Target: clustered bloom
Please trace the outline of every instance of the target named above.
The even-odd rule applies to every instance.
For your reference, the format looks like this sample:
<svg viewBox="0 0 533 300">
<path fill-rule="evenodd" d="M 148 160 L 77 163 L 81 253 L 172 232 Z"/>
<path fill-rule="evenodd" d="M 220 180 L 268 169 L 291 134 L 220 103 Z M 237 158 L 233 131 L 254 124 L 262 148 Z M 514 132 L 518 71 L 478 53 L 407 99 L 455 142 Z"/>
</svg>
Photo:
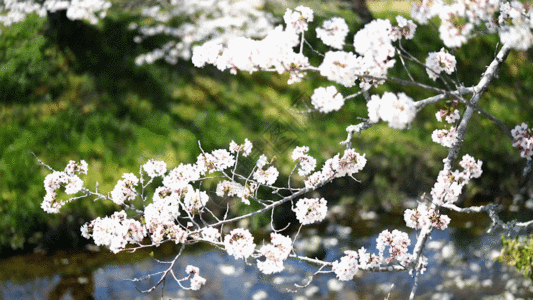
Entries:
<svg viewBox="0 0 533 300">
<path fill-rule="evenodd" d="M 361 155 L 353 149 L 347 149 L 341 159 L 338 154 L 327 160 L 324 164 L 321 171 L 318 171 L 309 176 L 305 183 L 306 188 L 316 187 L 318 185 L 336 177 L 351 176 L 363 169 L 367 162 L 365 155 Z"/>
<path fill-rule="evenodd" d="M 442 122 L 442 117 L 445 116 L 445 118 L 446 122 L 454 124 L 453 123 L 460 119 L 460 114 L 458 109 L 452 110 L 454 111 L 444 109 L 440 109 L 436 114 L 436 117 L 439 122 Z"/>
<path fill-rule="evenodd" d="M 287 25 L 287 27 L 293 30 L 297 33 L 304 33 L 308 28 L 308 23 L 313 22 L 313 12 L 310 8 L 302 6 L 297 6 L 294 11 L 287 9 L 284 15 L 284 20 Z"/>
<path fill-rule="evenodd" d="M 330 86 L 326 88 L 320 87 L 316 89 L 311 97 L 311 102 L 314 107 L 318 110 L 323 113 L 328 113 L 332 111 L 338 111 L 344 104 L 344 99 L 342 95 L 337 90 L 334 86 Z"/>
<path fill-rule="evenodd" d="M 307 199 L 309 198 L 304 198 L 299 200 L 296 204 L 296 208 L 293 208 L 297 218 L 302 225 L 306 225 L 322 221 L 326 217 L 327 211 L 327 201 L 321 197 L 321 199 L 315 198 Z"/>
<path fill-rule="evenodd" d="M 166 163 L 162 161 L 156 161 L 151 159 L 145 164 L 143 166 L 144 171 L 148 174 L 148 176 L 152 178 L 160 176 L 164 176 L 167 170 Z"/>
<path fill-rule="evenodd" d="M 209 198 L 206 192 L 198 190 L 199 189 L 188 188 L 184 198 L 183 203 L 184 209 L 188 212 L 192 214 L 196 213 L 205 206 Z"/>
<path fill-rule="evenodd" d="M 299 160 L 298 161 L 299 169 L 297 173 L 301 176 L 306 176 L 316 168 L 316 159 L 306 153 L 309 151 L 309 147 L 305 146 L 301 146 L 303 147 L 296 147 L 292 154 L 292 157 L 293 161 Z"/>
<path fill-rule="evenodd" d="M 98 218 L 90 222 L 83 225 L 81 229 L 82 236 L 88 239 L 92 237 L 96 245 L 107 246 L 113 253 L 117 253 L 125 248 L 128 243 L 141 243 L 143 238 L 146 236 L 146 228 L 139 222 L 132 219 L 128 219 L 126 214 L 123 210 L 119 212 L 115 212 L 111 217 Z"/>
<path fill-rule="evenodd" d="M 270 274 L 280 272 L 284 269 L 283 263 L 285 259 L 286 260 L 292 249 L 292 241 L 289 237 L 279 234 L 275 233 L 271 233 L 271 244 L 263 245 L 259 251 L 262 255 L 266 257 L 266 261 L 258 261 L 257 263 L 259 270 L 265 274 Z"/>
<path fill-rule="evenodd" d="M 204 286 L 206 282 L 206 279 L 200 276 L 199 273 L 199 268 L 191 265 L 186 266 L 186 273 L 188 273 L 190 278 L 191 274 L 193 276 L 190 280 L 191 284 L 191 289 L 194 290 L 199 290 L 203 284 Z"/>
<path fill-rule="evenodd" d="M 433 131 L 432 136 L 431 136 L 433 141 L 445 147 L 451 148 L 456 142 L 458 135 L 457 129 L 455 126 L 451 126 L 449 130 L 447 129 L 438 129 Z"/>
<path fill-rule="evenodd" d="M 225 236 L 224 240 L 224 244 L 225 248 L 229 255 L 233 255 L 236 259 L 243 258 L 245 259 L 252 255 L 256 246 L 253 242 L 253 237 L 248 229 L 237 228 L 232 230 L 229 234 Z"/>
<path fill-rule="evenodd" d="M 531 129 L 528 129 L 528 125 L 526 123 L 522 123 L 522 124 L 515 126 L 515 128 L 511 130 L 511 133 L 513 138 L 513 142 L 512 146 L 520 150 L 521 157 L 525 158 L 530 161 L 533 154 L 533 135 Z"/>
<path fill-rule="evenodd" d="M 333 262 L 332 270 L 333 270 L 339 280 L 346 281 L 352 280 L 355 275 L 359 269 L 368 270 L 380 266 L 382 258 L 379 256 L 371 253 L 367 253 L 365 248 L 363 247 L 357 251 L 347 250 L 344 252 L 345 256 L 341 257 L 340 261 Z"/>
<path fill-rule="evenodd" d="M 218 229 L 213 227 L 205 227 L 207 228 L 203 228 L 201 232 L 204 239 L 211 242 L 215 242 L 219 240 L 220 236 L 220 233 Z"/>
<path fill-rule="evenodd" d="M 449 217 L 441 214 L 433 208 L 427 207 L 425 203 L 421 202 L 416 209 L 407 209 L 404 213 L 404 219 L 408 227 L 415 229 L 421 229 L 424 227 L 431 226 L 442 230 L 446 229 L 450 221 Z"/>
<path fill-rule="evenodd" d="M 266 4 L 264 0 L 245 1 L 223 0 L 214 1 L 210 0 L 175 0 L 167 2 L 163 5 L 155 5 L 142 9 L 141 16 L 147 18 L 142 24 L 151 24 L 139 26 L 134 23 L 130 23 L 130 30 L 138 30 L 138 35 L 134 39 L 135 43 L 140 43 L 145 39 L 158 35 L 168 36 L 170 40 L 161 47 L 139 56 L 134 60 L 136 64 L 152 63 L 158 59 L 162 59 L 171 64 L 176 64 L 179 59 L 190 60 L 193 46 L 204 42 L 215 44 L 226 44 L 232 39 L 238 36 L 243 36 L 257 38 L 265 37 L 268 32 L 273 29 L 276 20 L 271 13 L 261 8 Z M 175 27 L 169 24 L 180 24 Z M 175 22 L 177 18 L 180 22 Z"/>
<path fill-rule="evenodd" d="M 452 74 L 456 68 L 456 61 L 455 56 L 449 53 L 443 48 L 438 52 L 430 52 L 428 57 L 426 61 L 426 70 L 430 78 L 434 80 L 438 78 L 440 73 L 444 71 L 448 74 Z"/>
<path fill-rule="evenodd" d="M 393 230 L 392 233 L 387 230 L 382 231 L 377 239 L 377 248 L 379 251 L 379 256 L 383 256 L 386 247 L 389 247 L 389 251 L 390 255 L 386 260 L 387 263 L 390 263 L 395 258 L 399 263 L 403 265 L 407 265 L 412 259 L 412 255 L 407 253 L 408 251 L 408 247 L 411 243 L 411 242 L 407 233 L 397 230 Z"/>
<path fill-rule="evenodd" d="M 70 201 L 61 201 L 57 200 L 57 194 L 56 190 L 63 186 L 65 187 L 65 194 L 77 194 L 83 187 L 83 181 L 75 173 L 79 173 L 87 174 L 87 163 L 83 160 L 78 163 L 71 160 L 68 164 L 63 172 L 55 171 L 45 177 L 44 184 L 46 194 L 40 207 L 47 213 L 58 213 L 62 206 Z"/>
<path fill-rule="evenodd" d="M 406 19 L 402 16 L 396 16 L 396 19 L 398 23 L 398 26 L 392 26 L 391 31 L 391 39 L 394 41 L 401 39 L 402 36 L 406 38 L 407 39 L 413 39 L 417 26 L 412 20 L 408 20 Z"/>
<path fill-rule="evenodd" d="M 355 81 L 358 77 L 356 76 L 362 63 L 362 58 L 355 55 L 354 53 L 341 51 L 327 51 L 321 64 L 319 67 L 320 74 L 330 80 L 340 84 L 346 87 L 351 87 L 355 85 Z"/>
<path fill-rule="evenodd" d="M 464 155 L 460 163 L 464 170 L 462 172 L 456 171 L 444 170 L 440 171 L 438 176 L 437 181 L 431 191 L 432 198 L 434 204 L 439 206 L 448 203 L 453 203 L 457 201 L 464 185 L 468 183 L 470 179 L 480 177 L 482 173 L 481 167 L 483 163 L 479 160 L 476 162 L 474 158 L 468 154 Z"/>
<path fill-rule="evenodd" d="M 123 180 L 119 180 L 115 186 L 115 187 L 111 193 L 111 198 L 116 204 L 121 205 L 125 203 L 123 201 L 132 200 L 136 197 L 137 193 L 134 188 L 134 187 L 138 185 L 139 179 L 132 173 L 124 173 L 123 176 Z"/>
<path fill-rule="evenodd" d="M 279 174 L 279 172 L 274 166 L 270 166 L 267 170 L 259 169 L 254 172 L 253 176 L 256 181 L 261 184 L 270 185 L 274 184 Z"/>
<path fill-rule="evenodd" d="M 245 142 L 245 144 L 241 145 L 237 145 L 233 140 L 230 144 L 230 148 L 229 148 L 231 153 L 235 153 L 238 152 L 243 151 L 243 156 L 247 157 L 251 152 L 251 150 L 253 146 L 253 145 L 246 137 Z"/>
<path fill-rule="evenodd" d="M 331 19 L 324 21 L 322 27 L 316 27 L 317 37 L 321 39 L 324 44 L 340 50 L 344 47 L 344 42 L 349 30 L 345 20 L 339 17 L 335 17 Z"/>
<path fill-rule="evenodd" d="M 370 122 L 376 123 L 381 119 L 389 123 L 389 127 L 397 129 L 405 129 L 412 121 L 416 115 L 416 110 L 415 103 L 412 98 L 403 93 L 396 94 L 388 92 L 385 92 L 381 98 L 377 95 L 372 95 L 371 99 L 367 104 Z"/>
<path fill-rule="evenodd" d="M 0 15 L 0 22 L 5 26 L 24 21 L 27 14 L 35 13 L 44 18 L 48 12 L 55 12 L 59 10 L 66 10 L 66 17 L 72 20 L 86 20 L 93 24 L 97 24 L 98 20 L 105 17 L 107 11 L 111 6 L 111 2 L 102 0 L 84 0 L 68 1 L 48 0 L 35 2 L 33 1 L 20 1 L 11 0 L 3 2 L 0 8 L 0 13 L 7 12 L 5 15 Z"/>
</svg>

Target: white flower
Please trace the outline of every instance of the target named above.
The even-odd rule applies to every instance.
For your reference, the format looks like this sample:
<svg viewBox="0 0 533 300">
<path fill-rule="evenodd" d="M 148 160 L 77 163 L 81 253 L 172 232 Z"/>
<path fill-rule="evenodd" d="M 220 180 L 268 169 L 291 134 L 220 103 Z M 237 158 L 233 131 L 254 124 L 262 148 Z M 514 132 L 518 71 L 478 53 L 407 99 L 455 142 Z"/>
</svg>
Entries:
<svg viewBox="0 0 533 300">
<path fill-rule="evenodd" d="M 348 281 L 353 279 L 358 270 L 358 253 L 355 251 L 347 250 L 344 252 L 345 256 L 341 257 L 340 262 L 338 261 L 333 262 L 332 270 L 333 270 L 339 280 L 344 281 Z"/>
<path fill-rule="evenodd" d="M 284 20 L 287 25 L 287 27 L 292 29 L 297 33 L 302 33 L 308 29 L 308 23 L 313 21 L 313 12 L 310 8 L 302 6 L 296 7 L 294 12 L 288 8 L 284 16 Z"/>
<path fill-rule="evenodd" d="M 202 233 L 202 237 L 208 241 L 215 242 L 217 242 L 220 237 L 220 234 L 218 229 L 213 227 L 205 227 L 207 228 L 203 228 L 201 232 Z"/>
<path fill-rule="evenodd" d="M 445 147 L 451 148 L 456 142 L 458 135 L 457 128 L 453 126 L 448 130 L 447 129 L 435 130 L 434 130 L 431 137 L 433 141 Z"/>
<path fill-rule="evenodd" d="M 455 56 L 450 54 L 443 48 L 438 52 L 430 52 L 428 57 L 426 61 L 426 70 L 428 74 L 431 79 L 436 80 L 441 72 L 444 71 L 448 74 L 452 74 L 456 68 L 456 61 Z"/>
<path fill-rule="evenodd" d="M 224 240 L 224 244 L 225 248 L 229 255 L 233 255 L 236 259 L 243 258 L 245 259 L 253 254 L 256 245 L 253 242 L 253 237 L 247 229 L 239 228 L 232 230 L 229 234 L 225 236 Z"/>
<path fill-rule="evenodd" d="M 338 49 L 342 49 L 344 45 L 344 41 L 347 35 L 349 30 L 345 20 L 343 18 L 335 17 L 331 19 L 324 21 L 323 26 L 316 29 L 317 37 L 321 39 L 323 43 L 334 48 Z"/>
<path fill-rule="evenodd" d="M 367 104 L 369 115 L 369 120 L 374 123 L 378 122 L 380 119 L 389 122 L 389 127 L 397 129 L 405 129 L 412 121 L 416 115 L 416 108 L 413 99 L 402 93 L 396 94 L 388 92 L 385 92 L 381 98 L 376 95 L 372 95 L 371 99 Z"/>
<path fill-rule="evenodd" d="M 164 176 L 164 172 L 165 174 L 167 170 L 166 165 L 166 163 L 162 161 L 149 160 L 146 164 L 143 165 L 143 168 L 148 175 L 149 177 L 153 178 L 159 176 Z"/>
<path fill-rule="evenodd" d="M 355 85 L 357 70 L 359 70 L 362 63 L 362 59 L 351 52 L 335 51 L 327 51 L 321 65 L 319 66 L 320 74 L 330 80 L 343 85 L 346 87 L 351 87 Z"/>
<path fill-rule="evenodd" d="M 296 208 L 292 210 L 295 211 L 297 219 L 299 220 L 302 225 L 312 224 L 313 223 L 322 221 L 326 217 L 327 211 L 327 201 L 322 198 L 321 199 L 315 198 L 310 199 L 306 198 L 302 198 L 296 204 Z"/>
<path fill-rule="evenodd" d="M 255 172 L 253 176 L 256 181 L 261 184 L 270 185 L 274 184 L 279 174 L 279 172 L 275 167 L 271 166 L 266 170 L 259 169 Z"/>
<path fill-rule="evenodd" d="M 335 86 L 330 86 L 326 88 L 320 87 L 314 90 L 314 94 L 311 97 L 311 102 L 314 107 L 318 110 L 323 113 L 328 113 L 332 111 L 338 111 L 344 104 L 344 99 L 342 94 L 338 93 Z"/>
<path fill-rule="evenodd" d="M 205 191 L 195 190 L 191 188 L 192 189 L 188 189 L 187 193 L 185 195 L 183 203 L 184 205 L 185 210 L 189 212 L 190 213 L 197 213 L 200 209 L 204 207 L 209 199 L 208 195 Z"/>
</svg>

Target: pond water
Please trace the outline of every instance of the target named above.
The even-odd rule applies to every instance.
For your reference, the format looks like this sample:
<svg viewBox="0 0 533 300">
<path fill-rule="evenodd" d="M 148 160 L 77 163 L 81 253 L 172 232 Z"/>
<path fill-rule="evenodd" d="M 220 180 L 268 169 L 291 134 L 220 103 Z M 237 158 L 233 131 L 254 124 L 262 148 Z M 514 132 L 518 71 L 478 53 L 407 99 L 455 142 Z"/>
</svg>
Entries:
<svg viewBox="0 0 533 300">
<path fill-rule="evenodd" d="M 199 291 L 184 291 L 171 279 L 148 295 L 137 291 L 148 289 L 159 280 L 158 275 L 137 283 L 127 279 L 140 278 L 164 270 L 165 266 L 159 263 L 145 251 L 128 254 L 113 255 L 108 250 L 91 248 L 82 251 L 62 251 L 53 255 L 35 254 L 9 258 L 0 261 L 0 299 L 216 299 L 384 299 L 391 290 L 391 299 L 407 299 L 414 280 L 406 272 L 392 273 L 360 273 L 354 280 L 347 282 L 338 281 L 332 273 L 316 275 L 310 284 L 303 288 L 297 289 L 294 284 L 305 285 L 317 268 L 298 260 L 289 260 L 285 262 L 286 269 L 281 273 L 270 275 L 261 274 L 256 267 L 245 264 L 243 260 L 236 260 L 222 251 L 200 249 L 183 253 L 174 270 L 179 279 L 185 277 L 185 267 L 190 264 L 200 268 L 200 274 L 208 283 Z M 465 219 L 444 231 L 434 230 L 425 252 L 430 263 L 420 282 L 417 299 L 533 299 L 533 283 L 511 267 L 493 261 L 500 251 L 500 232 L 485 236 L 482 231 L 475 231 L 473 224 L 488 224 L 487 219 L 472 215 L 472 219 Z M 363 246 L 372 252 L 376 252 L 375 245 L 376 233 L 369 235 L 359 234 L 351 227 L 335 226 L 331 225 L 321 231 L 322 238 L 317 237 L 300 239 L 295 246 L 298 252 L 317 256 L 332 262 L 341 257 L 344 250 L 355 250 Z M 156 259 L 170 260 L 177 247 L 169 244 L 156 249 Z M 377 228 L 382 218 L 369 213 L 362 228 Z M 415 242 L 416 232 L 410 232 L 411 241 Z M 313 236 L 315 229 L 310 229 L 307 236 Z"/>
</svg>

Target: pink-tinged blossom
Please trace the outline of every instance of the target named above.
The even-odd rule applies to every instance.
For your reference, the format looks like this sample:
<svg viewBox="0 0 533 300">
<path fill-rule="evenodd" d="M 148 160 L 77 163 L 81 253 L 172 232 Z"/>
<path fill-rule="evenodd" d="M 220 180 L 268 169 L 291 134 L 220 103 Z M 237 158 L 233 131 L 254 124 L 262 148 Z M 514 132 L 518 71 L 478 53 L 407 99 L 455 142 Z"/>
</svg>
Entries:
<svg viewBox="0 0 533 300">
<path fill-rule="evenodd" d="M 440 171 L 436 182 L 434 186 L 431 191 L 432 198 L 435 205 L 441 205 L 447 203 L 453 203 L 457 201 L 460 194 L 464 185 L 471 179 L 472 174 L 463 172 L 459 172 L 458 169 L 452 172 L 443 170 Z"/>
<path fill-rule="evenodd" d="M 438 78 L 440 73 L 444 71 L 448 74 L 452 74 L 456 69 L 456 61 L 455 57 L 449 53 L 443 48 L 438 52 L 430 52 L 428 57 L 426 61 L 426 70 L 430 78 L 434 80 Z"/>
<path fill-rule="evenodd" d="M 45 196 L 42 203 L 41 202 L 41 207 L 45 212 L 50 213 L 59 213 L 61 207 L 67 203 L 66 201 L 59 201 L 56 199 L 57 195 L 58 194 L 54 191 L 48 191 Z"/>
<path fill-rule="evenodd" d="M 327 51 L 321 65 L 319 67 L 320 75 L 327 77 L 327 79 L 335 82 L 341 84 L 346 87 L 351 87 L 355 85 L 356 75 L 362 64 L 362 59 L 351 52 L 335 51 Z"/>
<path fill-rule="evenodd" d="M 98 218 L 90 222 L 83 225 L 81 229 L 82 235 L 86 238 L 92 237 L 96 245 L 109 247 L 113 253 L 117 253 L 125 248 L 125 246 L 129 243 L 137 244 L 142 242 L 142 240 L 146 235 L 146 228 L 139 222 L 132 219 L 128 219 L 126 214 L 123 210 L 119 212 L 115 212 L 112 216 L 103 218 Z"/>
<path fill-rule="evenodd" d="M 297 6 L 294 11 L 287 9 L 284 15 L 284 20 L 287 25 L 287 29 L 293 30 L 297 33 L 302 33 L 308 30 L 308 23 L 313 21 L 313 12 L 310 8 L 302 6 Z"/>
<path fill-rule="evenodd" d="M 186 273 L 188 273 L 190 277 L 192 274 L 192 278 L 190 278 L 191 285 L 191 289 L 194 290 L 198 290 L 206 283 L 206 279 L 200 276 L 199 273 L 199 268 L 191 265 L 186 266 Z"/>
<path fill-rule="evenodd" d="M 203 228 L 201 232 L 204 239 L 211 242 L 218 242 L 220 238 L 220 233 L 218 229 L 213 227 L 205 227 L 207 228 Z"/>
<path fill-rule="evenodd" d="M 334 86 L 330 86 L 326 88 L 322 87 L 315 89 L 313 94 L 311 97 L 311 102 L 314 107 L 319 111 L 323 113 L 328 113 L 334 111 L 338 111 L 344 104 L 344 99 L 342 95 L 337 90 Z"/>
<path fill-rule="evenodd" d="M 367 160 L 366 161 L 365 155 L 361 155 L 353 149 L 347 149 L 344 153 L 343 157 L 339 161 L 337 170 L 336 177 L 351 176 L 356 173 L 363 169 L 366 164 Z"/>
<path fill-rule="evenodd" d="M 226 195 L 231 197 L 233 196 L 242 197 L 243 195 L 243 187 L 240 183 L 233 181 L 224 180 L 224 181 L 218 183 L 217 185 L 216 192 L 217 196 L 222 197 Z"/>
<path fill-rule="evenodd" d="M 311 156 L 307 154 L 305 154 L 310 149 L 306 146 L 302 146 L 304 147 L 296 147 L 292 154 L 292 158 L 294 161 L 298 160 L 299 168 L 297 173 L 301 176 L 306 176 L 316 168 L 316 159 Z"/>
<path fill-rule="evenodd" d="M 227 150 L 223 149 L 218 149 L 220 150 L 215 150 L 211 152 L 211 153 L 215 160 L 214 162 L 217 171 L 222 171 L 226 169 L 234 166 L 235 162 L 234 156 L 230 154 Z"/>
<path fill-rule="evenodd" d="M 258 183 L 266 185 L 273 185 L 276 180 L 279 174 L 279 171 L 273 166 L 271 166 L 266 170 L 259 169 L 254 172 L 253 177 Z"/>
<path fill-rule="evenodd" d="M 391 40 L 394 41 L 401 39 L 402 36 L 406 38 L 407 39 L 412 39 L 414 36 L 417 26 L 412 20 L 408 20 L 406 19 L 402 16 L 396 16 L 396 19 L 398 23 L 398 26 L 392 26 L 391 31 Z"/>
<path fill-rule="evenodd" d="M 247 229 L 239 228 L 232 230 L 229 234 L 225 236 L 224 240 L 224 244 L 225 248 L 229 255 L 233 255 L 236 259 L 243 258 L 245 259 L 252 255 L 256 246 L 253 242 L 253 237 Z"/>
<path fill-rule="evenodd" d="M 455 109 L 455 110 L 446 116 L 445 119 L 448 123 L 454 123 L 458 120 L 460 119 L 460 115 L 459 110 Z"/>
<path fill-rule="evenodd" d="M 474 157 L 473 157 L 467 154 L 463 156 L 463 157 L 459 164 L 464 170 L 463 172 L 467 178 L 478 178 L 481 176 L 482 172 L 482 161 L 477 159 L 477 163 Z"/>
<path fill-rule="evenodd" d="M 88 165 L 86 161 L 81 159 L 80 163 L 75 162 L 77 161 L 70 160 L 64 171 L 68 176 L 72 176 L 76 173 L 88 174 L 87 173 L 88 169 Z"/>
<path fill-rule="evenodd" d="M 167 166 L 165 162 L 161 161 L 150 160 L 145 164 L 143 166 L 144 171 L 148 174 L 148 176 L 152 178 L 160 176 L 164 176 L 167 170 Z"/>
<path fill-rule="evenodd" d="M 394 259 L 395 259 L 402 263 L 404 263 L 410 259 L 410 255 L 408 253 L 407 255 L 408 247 L 411 243 L 411 242 L 407 233 L 397 230 L 393 230 L 392 233 L 387 230 L 382 231 L 376 240 L 377 244 L 377 248 L 379 251 L 381 257 L 388 246 L 390 255 L 386 260 L 387 264 Z"/>
<path fill-rule="evenodd" d="M 114 202 L 119 205 L 124 204 L 124 201 L 133 200 L 137 195 L 136 191 L 135 191 L 134 187 L 138 185 L 139 179 L 132 173 L 124 173 L 123 176 L 123 180 L 119 180 L 111 193 L 111 197 Z"/>
<path fill-rule="evenodd" d="M 231 153 L 236 153 L 242 151 L 243 151 L 243 156 L 246 157 L 251 153 L 251 150 L 253 146 L 253 145 L 246 137 L 245 142 L 243 145 L 240 145 L 236 144 L 233 140 L 230 144 L 230 145 L 229 149 Z"/>
<path fill-rule="evenodd" d="M 358 270 L 358 252 L 350 250 L 346 250 L 343 257 L 341 257 L 340 261 L 334 261 L 333 264 L 332 269 L 336 275 L 339 280 L 344 281 L 348 281 L 353 279 Z"/>
<path fill-rule="evenodd" d="M 317 37 L 321 39 L 324 44 L 340 50 L 344 47 L 345 39 L 349 31 L 346 21 L 343 18 L 337 17 L 332 18 L 332 19 L 324 21 L 323 26 L 316 29 Z"/>
<path fill-rule="evenodd" d="M 389 127 L 397 129 L 405 129 L 412 121 L 416 115 L 416 110 L 415 103 L 412 98 L 403 93 L 396 94 L 388 92 L 385 92 L 381 98 L 377 95 L 372 95 L 371 99 L 367 104 L 370 122 L 375 123 L 381 119 L 389 123 Z"/>
<path fill-rule="evenodd" d="M 521 157 L 525 158 L 530 161 L 533 154 L 533 135 L 531 131 L 526 123 L 522 123 L 521 125 L 517 125 L 514 129 L 510 130 L 513 137 L 513 142 L 512 146 L 520 150 Z"/>
<path fill-rule="evenodd" d="M 530 30 L 531 14 L 527 14 L 523 4 L 519 1 L 514 0 L 509 2 L 502 3 L 500 7 L 500 14 L 498 19 L 499 27 L 499 33 L 500 39 L 503 44 L 506 44 L 515 49 L 523 51 L 527 50 L 533 43 L 533 35 Z"/>
<path fill-rule="evenodd" d="M 281 272 L 284 268 L 283 263 L 290 253 L 292 249 L 292 240 L 288 237 L 284 236 L 280 234 L 272 233 L 271 236 L 271 244 L 263 245 L 259 251 L 266 259 L 265 261 L 258 261 L 257 263 L 259 270 L 265 274 L 269 274 Z"/>
<path fill-rule="evenodd" d="M 421 229 L 427 226 L 431 226 L 442 230 L 446 229 L 450 221 L 449 217 L 445 215 L 442 215 L 433 208 L 427 207 L 425 203 L 420 203 L 417 208 L 413 210 L 409 209 L 404 212 L 404 219 L 408 227 L 415 229 Z"/>
<path fill-rule="evenodd" d="M 180 163 L 180 165 L 169 172 L 169 174 L 163 178 L 163 185 L 172 189 L 176 190 L 180 190 L 186 187 L 188 184 L 197 180 L 200 178 L 200 173 L 195 165 L 188 164 L 184 164 Z"/>
<path fill-rule="evenodd" d="M 195 190 L 191 188 L 192 189 L 188 189 L 187 193 L 186 193 L 183 201 L 183 205 L 185 210 L 192 214 L 194 214 L 201 210 L 206 204 L 209 199 L 208 195 L 205 191 L 201 191 L 197 189 Z"/>
<path fill-rule="evenodd" d="M 304 198 L 299 200 L 296 204 L 296 208 L 293 208 L 293 210 L 296 214 L 297 219 L 302 225 L 306 225 L 322 221 L 326 217 L 327 211 L 327 201 L 321 197 L 321 199 L 315 198 L 307 199 L 309 198 Z"/>
<path fill-rule="evenodd" d="M 255 193 L 259 187 L 258 184 L 252 181 L 249 181 L 244 188 L 243 191 L 241 198 L 242 202 L 246 204 L 246 205 L 250 205 L 250 201 L 249 198 L 255 196 Z"/>
<path fill-rule="evenodd" d="M 433 141 L 445 147 L 451 148 L 456 142 L 458 135 L 457 129 L 455 126 L 451 126 L 449 130 L 445 129 L 438 129 L 433 131 L 432 136 L 431 136 Z"/>
</svg>

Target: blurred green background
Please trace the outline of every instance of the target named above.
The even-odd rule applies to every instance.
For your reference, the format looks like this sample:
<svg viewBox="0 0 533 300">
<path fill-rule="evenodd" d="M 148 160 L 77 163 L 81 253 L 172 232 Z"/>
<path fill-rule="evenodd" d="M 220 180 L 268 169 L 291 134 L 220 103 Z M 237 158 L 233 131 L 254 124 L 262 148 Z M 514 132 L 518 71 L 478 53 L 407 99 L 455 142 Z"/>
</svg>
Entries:
<svg viewBox="0 0 533 300">
<path fill-rule="evenodd" d="M 97 27 L 78 21 L 63 20 L 61 26 L 53 26 L 44 19 L 31 14 L 25 22 L 3 28 L 0 37 L 0 234 L 0 255 L 5 256 L 17 251 L 30 251 L 34 249 L 76 246 L 87 242 L 79 238 L 79 227 L 88 220 L 110 213 L 118 208 L 114 203 L 84 199 L 67 204 L 58 215 L 45 214 L 39 206 L 45 194 L 43 179 L 50 172 L 39 165 L 32 152 L 56 170 L 62 170 L 69 160 L 86 160 L 89 165 L 89 174 L 81 179 L 92 190 L 98 181 L 100 191 L 110 192 L 124 172 L 135 172 L 150 158 L 163 159 L 171 169 L 181 163 L 193 163 L 200 152 L 198 140 L 206 151 L 227 147 L 232 140 L 240 144 L 248 137 L 254 143 L 255 158 L 263 153 L 275 158 L 280 174 L 278 184 L 285 183 L 294 165 L 289 156 L 296 146 L 307 145 L 320 166 L 328 158 L 345 149 L 338 143 L 346 139 L 346 127 L 361 122 L 357 118 L 367 116 L 366 102 L 362 96 L 348 100 L 340 111 L 328 114 L 300 112 L 310 107 L 310 98 L 315 87 L 331 85 L 316 74 L 312 74 L 302 83 L 287 85 L 288 76 L 269 73 L 239 73 L 236 77 L 212 67 L 196 68 L 189 62 L 181 60 L 176 66 L 159 61 L 151 65 L 136 66 L 134 58 L 165 43 L 165 38 L 155 37 L 138 44 L 132 42 L 136 33 L 127 29 L 131 22 L 142 23 L 137 12 L 110 11 Z M 354 148 L 368 159 L 367 167 L 357 176 L 361 183 L 342 178 L 318 191 L 323 197 L 342 203 L 352 210 L 367 209 L 382 211 L 401 210 L 406 198 L 415 197 L 421 192 L 429 192 L 447 153 L 447 149 L 430 141 L 432 130 L 443 128 L 433 117 L 443 104 L 428 106 L 419 114 L 409 130 L 399 131 L 388 128 L 386 123 L 375 125 L 353 141 Z M 477 114 L 472 120 L 461 155 L 468 153 L 483 161 L 483 177 L 468 184 L 465 204 L 512 200 L 514 194 L 525 191 L 520 177 L 525 161 L 495 124 Z M 531 50 L 527 52 L 512 52 L 493 84 L 480 102 L 480 107 L 500 119 L 511 128 L 522 122 L 529 122 L 533 114 L 533 63 Z M 456 51 L 459 69 L 456 77 L 467 86 L 475 84 L 493 57 L 498 40 L 494 35 L 474 39 L 466 46 Z M 402 42 L 404 47 L 424 62 L 428 52 L 440 50 L 443 45 L 432 25 L 418 27 L 415 40 Z M 316 12 L 314 26 L 333 16 L 341 16 L 347 20 L 352 34 L 361 27 L 354 13 L 331 2 Z M 394 19 L 395 14 L 409 15 L 405 1 L 369 2 L 373 17 Z M 370 92 L 380 94 L 385 91 L 404 92 L 416 100 L 431 96 L 428 92 L 395 84 L 386 84 Z M 409 70 L 415 79 L 426 84 L 433 84 L 422 67 L 409 65 Z M 313 47 L 323 53 L 328 49 L 317 40 L 313 26 L 306 37 Z M 406 73 L 398 60 L 391 76 L 406 78 Z M 320 57 L 308 50 L 313 65 L 318 65 Z M 269 7 L 280 18 L 286 8 Z M 336 86 L 345 96 L 358 91 Z M 353 50 L 350 34 L 345 50 Z M 323 4 L 316 0 L 305 4 L 312 7 Z"/>
</svg>

